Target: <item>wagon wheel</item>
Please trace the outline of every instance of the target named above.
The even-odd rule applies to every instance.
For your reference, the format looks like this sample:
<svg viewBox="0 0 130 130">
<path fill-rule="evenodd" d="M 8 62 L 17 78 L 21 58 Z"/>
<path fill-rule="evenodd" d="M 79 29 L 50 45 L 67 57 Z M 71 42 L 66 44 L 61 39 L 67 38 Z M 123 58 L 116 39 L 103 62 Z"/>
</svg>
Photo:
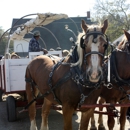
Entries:
<svg viewBox="0 0 130 130">
<path fill-rule="evenodd" d="M 2 96 L 3 92 L 4 91 L 0 90 L 0 103 L 2 100 Z"/>
<path fill-rule="evenodd" d="M 17 119 L 16 112 L 16 107 L 15 98 L 12 96 L 8 96 L 6 100 L 7 104 L 7 113 L 8 121 L 11 122 L 15 121 Z"/>
</svg>

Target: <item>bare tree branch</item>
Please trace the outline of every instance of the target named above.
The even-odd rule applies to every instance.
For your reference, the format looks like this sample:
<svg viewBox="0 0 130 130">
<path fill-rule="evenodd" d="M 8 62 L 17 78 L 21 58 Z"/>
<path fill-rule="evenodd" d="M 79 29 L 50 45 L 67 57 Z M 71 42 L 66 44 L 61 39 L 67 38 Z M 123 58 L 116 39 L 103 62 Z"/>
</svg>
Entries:
<svg viewBox="0 0 130 130">
<path fill-rule="evenodd" d="M 130 29 L 130 18 L 128 16 L 127 11 L 129 11 L 130 9 L 130 5 L 126 3 L 126 0 L 112 0 L 109 2 L 110 1 L 97 0 L 95 5 L 95 9 L 98 15 L 99 14 L 100 16 L 107 15 L 111 15 L 115 21 L 116 21 L 121 24 L 128 30 Z M 117 19 L 116 16 L 118 15 L 123 19 Z"/>
</svg>

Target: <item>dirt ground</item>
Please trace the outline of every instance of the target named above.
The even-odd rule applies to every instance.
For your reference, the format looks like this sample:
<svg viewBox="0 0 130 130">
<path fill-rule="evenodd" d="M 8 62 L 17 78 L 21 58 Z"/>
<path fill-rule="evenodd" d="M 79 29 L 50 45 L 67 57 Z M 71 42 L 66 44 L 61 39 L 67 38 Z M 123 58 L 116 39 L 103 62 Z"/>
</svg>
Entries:
<svg viewBox="0 0 130 130">
<path fill-rule="evenodd" d="M 30 126 L 30 123 L 28 113 L 27 111 L 23 113 L 17 115 L 17 121 L 13 122 L 8 122 L 7 117 L 6 105 L 6 101 L 2 101 L 4 102 L 0 102 L 0 130 L 29 130 Z M 49 127 L 50 129 L 48 130 L 63 130 L 63 124 L 62 113 L 61 111 L 51 110 L 51 112 L 49 116 Z M 79 130 L 80 118 L 81 113 L 79 111 L 76 116 L 75 114 L 73 117 L 73 130 Z M 41 119 L 41 109 L 38 109 L 37 112 L 36 121 L 38 128 L 38 130 L 40 129 Z M 117 122 L 117 120 L 115 117 L 115 125 L 114 130 L 119 130 L 119 126 Z M 108 130 L 107 125 L 107 116 L 104 115 L 104 121 L 106 128 L 106 130 Z M 129 122 L 127 120 L 126 123 L 126 129 L 124 130 L 129 130 L 130 126 Z M 98 116 L 99 115 L 95 114 L 96 119 L 97 121 Z M 23 108 L 17 108 L 17 111 L 21 110 Z"/>
</svg>

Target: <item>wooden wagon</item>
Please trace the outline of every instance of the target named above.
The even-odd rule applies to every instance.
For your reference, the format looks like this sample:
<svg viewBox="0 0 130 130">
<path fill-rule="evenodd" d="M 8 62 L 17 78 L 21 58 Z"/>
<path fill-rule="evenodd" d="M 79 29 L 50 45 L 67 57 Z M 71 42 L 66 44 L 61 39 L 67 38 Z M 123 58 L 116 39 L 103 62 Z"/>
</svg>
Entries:
<svg viewBox="0 0 130 130">
<path fill-rule="evenodd" d="M 39 55 L 43 55 L 43 52 L 29 52 L 28 57 L 30 58 L 25 57 L 18 59 L 12 59 L 8 57 L 4 58 L 3 57 L 0 61 L 0 101 L 2 101 L 2 98 L 3 94 L 7 95 L 6 101 L 7 103 L 7 109 L 8 121 L 15 121 L 17 118 L 17 113 L 16 108 L 19 107 L 23 107 L 27 104 L 25 88 L 25 71 L 28 64 L 33 58 Z M 21 28 L 17 28 L 12 35 L 9 36 L 8 47 L 7 45 L 6 52 L 6 57 L 9 52 L 9 45 L 11 40 L 20 40 L 20 42 L 24 39 L 24 35 L 28 33 L 28 32 L 32 33 L 31 32 L 34 28 L 38 26 L 39 27 L 50 23 L 56 20 L 67 17 L 67 15 L 63 14 L 56 14 L 48 13 L 46 14 L 37 14 L 37 16 L 36 18 L 26 22 Z M 48 54 L 55 55 L 62 57 L 62 50 L 57 50 L 59 51 L 48 51 Z M 17 95 L 15 96 L 15 98 L 13 94 Z M 12 26 L 11 30 L 13 28 Z M 43 20 L 46 19 L 45 21 Z"/>
</svg>

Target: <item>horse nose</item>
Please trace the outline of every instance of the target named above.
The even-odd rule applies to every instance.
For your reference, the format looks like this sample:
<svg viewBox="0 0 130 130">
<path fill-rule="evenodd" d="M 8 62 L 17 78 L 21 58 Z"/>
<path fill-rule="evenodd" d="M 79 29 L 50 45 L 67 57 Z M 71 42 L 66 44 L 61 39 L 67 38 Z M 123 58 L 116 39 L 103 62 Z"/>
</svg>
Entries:
<svg viewBox="0 0 130 130">
<path fill-rule="evenodd" d="M 95 78 L 99 75 L 98 74 L 95 70 L 94 72 L 92 72 L 91 76 L 93 79 L 97 79 Z"/>
<path fill-rule="evenodd" d="M 90 71 L 92 70 L 88 71 L 88 75 L 89 75 L 94 79 L 95 79 L 100 76 L 101 76 L 101 72 L 102 74 L 101 70 L 96 71 L 98 70 Z"/>
</svg>

